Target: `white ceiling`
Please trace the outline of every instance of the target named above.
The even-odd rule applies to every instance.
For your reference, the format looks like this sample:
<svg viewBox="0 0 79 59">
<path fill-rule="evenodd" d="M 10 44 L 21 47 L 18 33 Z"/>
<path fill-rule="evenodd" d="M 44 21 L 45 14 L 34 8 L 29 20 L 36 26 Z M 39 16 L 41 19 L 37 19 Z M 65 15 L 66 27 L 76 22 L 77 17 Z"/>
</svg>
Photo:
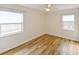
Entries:
<svg viewBox="0 0 79 59">
<path fill-rule="evenodd" d="M 79 4 L 52 4 L 52 11 L 59 10 L 69 9 L 74 8 L 78 8 L 79 6 Z M 21 6 L 27 7 L 39 10 L 44 11 L 45 11 L 45 9 L 47 6 L 47 4 L 22 4 Z"/>
</svg>

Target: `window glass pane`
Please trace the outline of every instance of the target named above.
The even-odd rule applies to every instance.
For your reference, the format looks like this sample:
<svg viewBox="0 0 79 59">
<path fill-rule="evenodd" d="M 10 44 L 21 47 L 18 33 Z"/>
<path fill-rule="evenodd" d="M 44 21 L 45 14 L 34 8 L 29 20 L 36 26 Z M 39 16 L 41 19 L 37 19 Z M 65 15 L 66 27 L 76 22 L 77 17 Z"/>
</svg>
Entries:
<svg viewBox="0 0 79 59">
<path fill-rule="evenodd" d="M 23 14 L 21 13 L 8 12 L 4 11 L 0 11 L 0 37 L 2 37 L 8 35 L 15 34 L 19 32 L 20 32 L 24 31 L 22 30 L 23 26 L 22 27 L 23 23 Z"/>
<path fill-rule="evenodd" d="M 16 13 L 3 11 L 0 11 L 0 23 L 21 23 L 23 18 L 23 14 L 21 13 Z"/>
<path fill-rule="evenodd" d="M 17 32 L 21 32 L 22 28 L 21 29 L 21 24 L 2 24 L 1 27 L 1 32 L 2 34 L 1 35 L 9 34 Z"/>
<path fill-rule="evenodd" d="M 74 15 L 64 15 L 63 17 L 63 21 L 74 21 Z"/>
<path fill-rule="evenodd" d="M 74 30 L 74 17 L 75 19 L 74 15 L 64 15 L 63 18 L 63 22 L 64 30 Z"/>
</svg>

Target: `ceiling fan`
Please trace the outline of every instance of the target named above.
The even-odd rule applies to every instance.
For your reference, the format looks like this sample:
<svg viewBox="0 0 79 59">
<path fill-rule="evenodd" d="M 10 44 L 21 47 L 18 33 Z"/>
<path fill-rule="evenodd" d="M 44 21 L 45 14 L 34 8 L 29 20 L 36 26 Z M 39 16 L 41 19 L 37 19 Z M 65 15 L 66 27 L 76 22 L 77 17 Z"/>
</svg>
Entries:
<svg viewBox="0 0 79 59">
<path fill-rule="evenodd" d="M 51 11 L 52 5 L 50 4 L 48 4 L 46 9 L 44 10 L 48 12 Z"/>
</svg>

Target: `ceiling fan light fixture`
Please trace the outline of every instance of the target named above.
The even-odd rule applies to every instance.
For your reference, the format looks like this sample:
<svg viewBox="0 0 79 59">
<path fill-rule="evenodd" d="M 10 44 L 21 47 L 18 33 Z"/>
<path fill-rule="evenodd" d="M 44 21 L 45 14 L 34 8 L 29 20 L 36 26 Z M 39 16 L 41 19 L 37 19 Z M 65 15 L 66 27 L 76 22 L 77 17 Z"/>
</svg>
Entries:
<svg viewBox="0 0 79 59">
<path fill-rule="evenodd" d="M 48 12 L 51 11 L 51 4 L 48 4 L 46 9 L 44 10 Z"/>
<path fill-rule="evenodd" d="M 50 11 L 50 9 L 48 8 L 45 9 L 46 11 Z"/>
</svg>

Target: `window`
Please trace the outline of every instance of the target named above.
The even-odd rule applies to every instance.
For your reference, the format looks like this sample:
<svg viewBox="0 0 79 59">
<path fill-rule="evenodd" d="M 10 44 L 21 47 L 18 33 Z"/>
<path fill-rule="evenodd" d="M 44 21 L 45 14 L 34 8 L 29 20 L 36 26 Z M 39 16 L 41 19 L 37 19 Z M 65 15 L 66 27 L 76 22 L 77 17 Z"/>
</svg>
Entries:
<svg viewBox="0 0 79 59">
<path fill-rule="evenodd" d="M 63 22 L 63 29 L 66 30 L 70 30 L 74 31 L 74 22 L 75 16 L 73 15 L 64 15 L 62 16 Z"/>
<path fill-rule="evenodd" d="M 22 32 L 23 18 L 23 14 L 21 13 L 8 12 L 4 11 L 0 11 L 0 37 L 2 37 L 7 35 L 16 34 L 14 33 Z"/>
</svg>

